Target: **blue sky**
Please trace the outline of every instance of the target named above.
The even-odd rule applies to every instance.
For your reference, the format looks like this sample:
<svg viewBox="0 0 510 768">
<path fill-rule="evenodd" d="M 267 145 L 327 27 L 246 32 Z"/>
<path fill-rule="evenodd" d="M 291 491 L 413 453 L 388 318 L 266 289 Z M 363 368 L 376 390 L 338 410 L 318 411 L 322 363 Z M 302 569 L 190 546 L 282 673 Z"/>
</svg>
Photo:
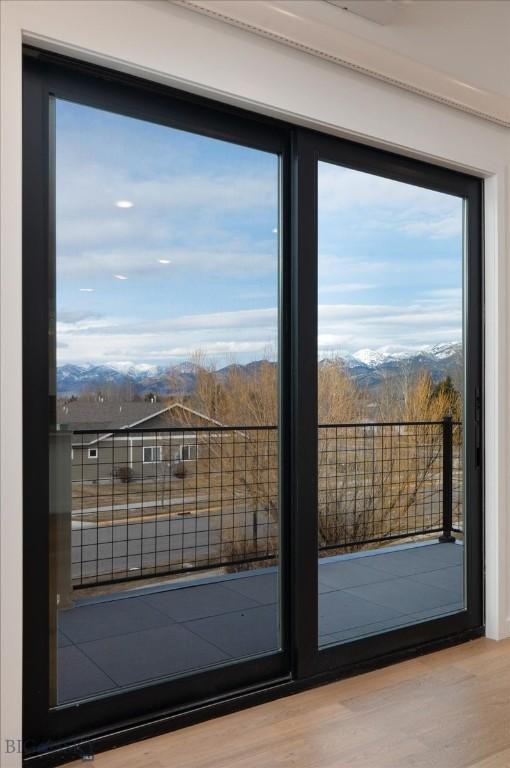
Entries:
<svg viewBox="0 0 510 768">
<path fill-rule="evenodd" d="M 319 347 L 323 354 L 344 350 L 352 352 L 361 348 L 390 351 L 410 350 L 462 339 L 462 240 L 463 201 L 459 198 L 321 162 L 318 175 L 319 249 Z"/>
<path fill-rule="evenodd" d="M 170 365 L 189 359 L 197 350 L 219 366 L 234 360 L 242 362 L 276 354 L 277 329 L 278 233 L 278 157 L 266 153 L 61 101 L 57 102 L 57 363 L 120 363 Z M 461 338 L 462 202 L 455 198 L 322 163 L 319 169 L 319 355 L 354 352 L 362 348 L 387 349 L 416 348 Z M 118 201 L 129 201 L 133 207 L 119 209 Z"/>
</svg>

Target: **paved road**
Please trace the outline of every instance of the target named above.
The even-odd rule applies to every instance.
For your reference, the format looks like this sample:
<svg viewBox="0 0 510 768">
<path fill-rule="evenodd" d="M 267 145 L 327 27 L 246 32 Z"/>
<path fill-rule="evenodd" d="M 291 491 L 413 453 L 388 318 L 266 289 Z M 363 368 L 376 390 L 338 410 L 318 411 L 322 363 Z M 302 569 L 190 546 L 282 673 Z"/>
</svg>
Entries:
<svg viewBox="0 0 510 768">
<path fill-rule="evenodd" d="M 72 528 L 72 578 L 75 583 L 92 578 L 102 581 L 142 572 L 163 571 L 170 567 L 177 570 L 215 563 L 228 558 L 230 552 L 228 542 L 245 538 L 249 541 L 253 538 L 254 513 L 238 506 L 235 510 L 224 505 L 222 509 L 200 511 L 185 517 L 169 517 L 132 522 L 116 522 L 97 526 L 91 522 Z M 257 536 L 260 546 L 266 541 L 272 527 L 265 511 L 259 511 L 257 515 Z M 223 554 L 219 541 L 223 542 Z"/>
<path fill-rule="evenodd" d="M 72 514 L 74 521 L 81 521 L 83 518 L 92 517 L 99 513 L 111 513 L 115 511 L 122 511 L 155 507 L 166 507 L 181 506 L 189 504 L 194 504 L 207 503 L 209 497 L 192 495 L 184 497 L 174 498 L 170 500 L 165 500 L 164 503 L 160 499 L 152 501 L 134 502 L 125 503 L 95 507 L 86 507 L 82 509 L 73 509 Z"/>
<path fill-rule="evenodd" d="M 215 566 L 218 562 L 227 560 L 233 553 L 228 543 L 245 539 L 250 545 L 254 538 L 254 511 L 245 509 L 244 504 L 224 505 L 203 510 L 197 510 L 188 515 L 180 516 L 161 513 L 145 515 L 141 518 L 111 522 L 102 520 L 98 526 L 94 520 L 73 520 L 72 541 L 72 582 L 106 581 L 145 574 L 191 569 L 201 565 Z M 421 497 L 415 516 L 411 508 L 408 513 L 410 532 L 416 527 L 436 527 L 442 507 L 441 491 L 429 491 Z M 256 533 L 260 548 L 265 549 L 269 536 L 277 537 L 277 526 L 269 522 L 267 512 L 258 511 Z M 141 508 L 138 504 L 129 509 Z M 455 493 L 454 505 L 458 499 Z"/>
</svg>

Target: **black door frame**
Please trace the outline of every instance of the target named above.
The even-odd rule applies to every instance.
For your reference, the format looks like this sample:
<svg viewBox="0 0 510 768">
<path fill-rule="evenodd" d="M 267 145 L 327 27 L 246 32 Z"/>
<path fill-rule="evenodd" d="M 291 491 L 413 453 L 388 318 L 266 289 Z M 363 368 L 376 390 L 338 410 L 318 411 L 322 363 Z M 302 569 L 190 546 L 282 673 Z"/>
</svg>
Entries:
<svg viewBox="0 0 510 768">
<path fill-rule="evenodd" d="M 99 750 L 247 706 L 412 653 L 483 633 L 482 586 L 482 454 L 480 420 L 482 381 L 482 255 L 481 226 L 482 183 L 473 177 L 304 129 L 137 78 L 27 47 L 24 60 L 23 117 L 23 326 L 24 552 L 23 712 L 25 761 L 40 765 L 58 763 L 91 749 Z M 55 403 L 48 395 L 49 368 L 48 339 L 50 324 L 48 301 L 52 288 L 52 260 L 54 249 L 51 100 L 52 96 L 280 154 L 282 168 L 280 319 L 281 550 L 283 650 L 279 653 L 97 699 L 49 709 L 49 616 L 48 435 Z M 317 642 L 317 552 L 311 543 L 317 540 L 317 246 L 316 171 L 318 158 L 465 197 L 468 207 L 467 359 L 466 442 L 472 452 L 473 472 L 466 474 L 469 500 L 467 549 L 469 606 L 467 611 L 318 652 Z"/>
</svg>

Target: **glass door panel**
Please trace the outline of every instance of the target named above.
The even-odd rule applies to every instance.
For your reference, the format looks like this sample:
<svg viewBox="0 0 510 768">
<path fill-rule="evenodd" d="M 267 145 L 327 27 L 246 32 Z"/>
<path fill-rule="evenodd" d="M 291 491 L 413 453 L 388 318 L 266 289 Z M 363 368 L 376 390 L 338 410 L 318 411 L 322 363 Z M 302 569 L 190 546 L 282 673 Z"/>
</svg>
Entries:
<svg viewBox="0 0 510 768">
<path fill-rule="evenodd" d="M 462 198 L 321 161 L 318 165 L 318 560 L 319 646 L 323 648 L 462 611 L 465 605 L 464 530 L 464 203 Z"/>
<path fill-rule="evenodd" d="M 279 196 L 279 155 L 57 99 L 55 103 L 56 209 L 56 252 L 50 353 L 51 383 L 55 406 L 50 437 L 51 533 L 51 686 L 54 705 L 101 696 L 276 652 L 280 648 L 278 355 Z"/>
</svg>

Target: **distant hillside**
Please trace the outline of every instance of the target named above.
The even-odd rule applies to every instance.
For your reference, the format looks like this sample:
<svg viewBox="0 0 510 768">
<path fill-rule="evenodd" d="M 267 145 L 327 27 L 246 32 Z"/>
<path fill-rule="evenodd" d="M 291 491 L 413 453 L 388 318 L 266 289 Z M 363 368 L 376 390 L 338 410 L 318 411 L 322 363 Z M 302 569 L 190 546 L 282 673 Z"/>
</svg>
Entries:
<svg viewBox="0 0 510 768">
<path fill-rule="evenodd" d="M 57 390 L 60 397 L 93 393 L 110 388 L 124 388 L 139 396 L 151 393 L 162 395 L 189 395 L 194 391 L 198 366 L 190 362 L 168 367 L 123 362 L 100 365 L 87 364 L 83 365 L 69 364 L 57 367 Z M 417 351 L 392 353 L 364 349 L 355 353 L 335 357 L 333 361 L 342 363 L 346 371 L 360 387 L 372 389 L 390 375 L 406 374 L 411 375 L 421 370 L 427 370 L 435 382 L 460 371 L 462 364 L 462 348 L 460 343 L 446 343 Z M 244 365 L 236 364 L 219 369 L 216 374 L 219 381 L 224 380 L 234 367 L 249 378 L 264 361 L 254 361 Z M 332 358 L 319 361 L 320 366 L 332 364 Z"/>
</svg>

